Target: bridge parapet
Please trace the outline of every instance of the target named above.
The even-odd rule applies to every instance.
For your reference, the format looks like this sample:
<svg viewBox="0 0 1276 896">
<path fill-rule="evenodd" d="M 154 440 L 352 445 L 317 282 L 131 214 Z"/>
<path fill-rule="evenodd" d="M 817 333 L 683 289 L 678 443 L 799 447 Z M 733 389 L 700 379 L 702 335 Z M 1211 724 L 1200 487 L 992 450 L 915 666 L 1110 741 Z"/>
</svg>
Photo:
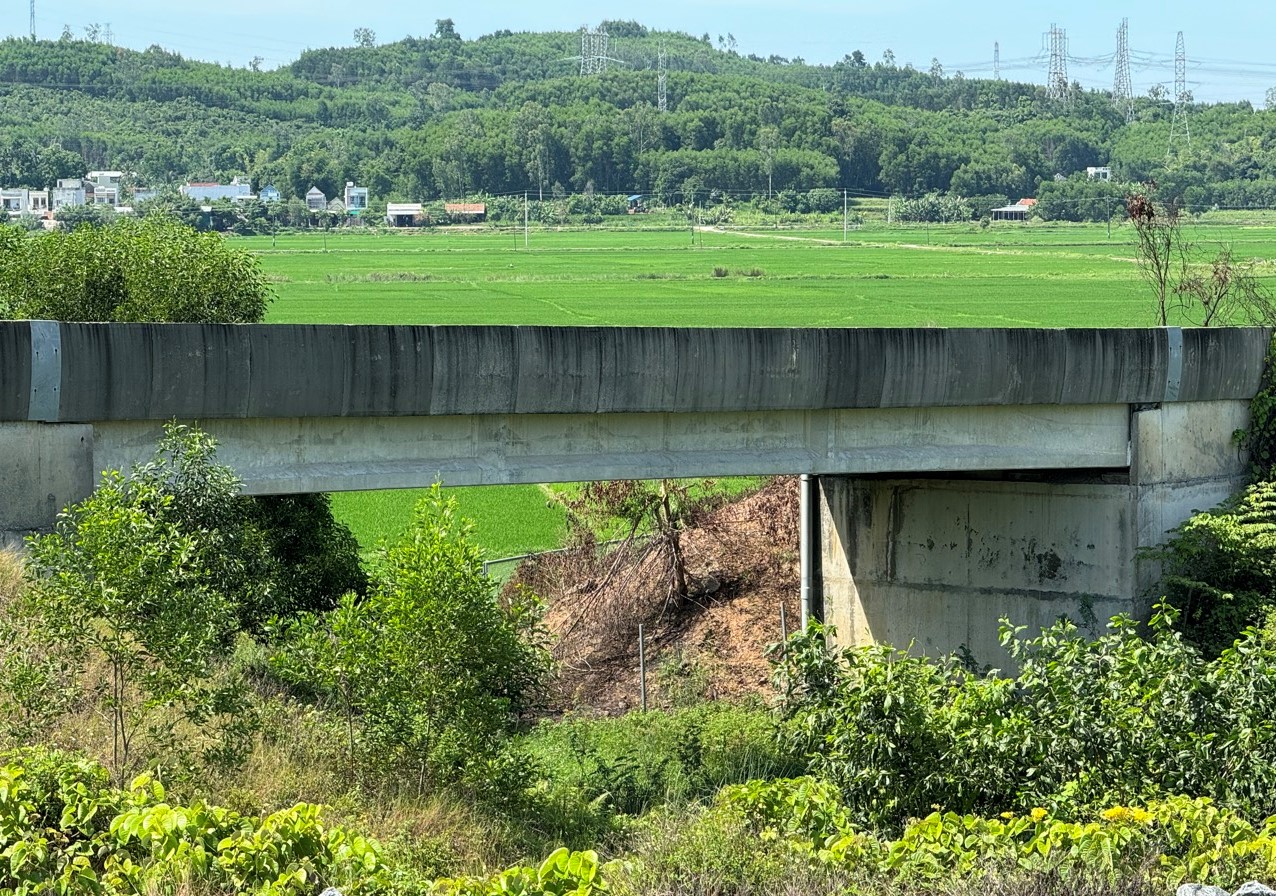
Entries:
<svg viewBox="0 0 1276 896">
<path fill-rule="evenodd" d="M 1257 388 L 1270 335 L 1266 329 L 706 329 L 565 327 L 125 324 L 2 322 L 0 331 L 0 421 L 91 422 L 134 420 L 315 418 L 544 414 L 676 413 L 926 407 L 1137 404 L 1250 398 Z"/>
</svg>

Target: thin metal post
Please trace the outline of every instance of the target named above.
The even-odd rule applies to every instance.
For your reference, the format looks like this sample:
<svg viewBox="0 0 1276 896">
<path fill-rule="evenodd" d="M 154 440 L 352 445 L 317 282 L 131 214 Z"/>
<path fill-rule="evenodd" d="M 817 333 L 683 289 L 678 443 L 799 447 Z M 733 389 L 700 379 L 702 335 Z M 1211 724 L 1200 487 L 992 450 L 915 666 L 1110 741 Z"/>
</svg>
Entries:
<svg viewBox="0 0 1276 896">
<path fill-rule="evenodd" d="M 640 693 L 641 703 L 641 709 L 644 714 L 647 710 L 647 695 L 645 665 L 645 636 L 644 625 L 640 623 L 639 628 Z"/>
<path fill-rule="evenodd" d="M 848 218 L 848 209 L 847 192 L 844 188 L 843 195 L 843 242 L 847 242 Z"/>
</svg>

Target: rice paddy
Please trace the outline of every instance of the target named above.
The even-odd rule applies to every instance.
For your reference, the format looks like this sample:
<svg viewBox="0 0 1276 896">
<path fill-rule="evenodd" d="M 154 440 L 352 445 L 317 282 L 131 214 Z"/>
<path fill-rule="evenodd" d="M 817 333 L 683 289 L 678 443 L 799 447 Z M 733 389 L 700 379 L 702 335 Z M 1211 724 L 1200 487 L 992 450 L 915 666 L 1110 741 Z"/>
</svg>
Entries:
<svg viewBox="0 0 1276 896">
<path fill-rule="evenodd" d="M 1125 226 L 999 224 L 984 228 L 972 225 L 872 227 L 844 232 L 840 229 L 544 230 L 483 229 L 316 233 L 240 239 L 238 243 L 256 251 L 277 295 L 266 320 L 278 323 L 810 327 L 877 326 L 1005 326 L 1009 327 L 1148 326 L 1155 323 L 1150 291 L 1136 269 L 1133 231 Z M 565 526 L 563 509 L 538 487 L 455 489 L 464 513 L 476 521 L 476 539 L 488 557 L 508 556 L 561 544 Z M 366 547 L 402 532 L 414 493 L 339 494 L 333 504 Z M 1260 259 L 1262 276 L 1273 278 L 1270 259 L 1276 256 L 1276 227 L 1205 222 L 1185 227 L 1188 238 L 1201 245 L 1228 245 L 1238 259 Z"/>
</svg>

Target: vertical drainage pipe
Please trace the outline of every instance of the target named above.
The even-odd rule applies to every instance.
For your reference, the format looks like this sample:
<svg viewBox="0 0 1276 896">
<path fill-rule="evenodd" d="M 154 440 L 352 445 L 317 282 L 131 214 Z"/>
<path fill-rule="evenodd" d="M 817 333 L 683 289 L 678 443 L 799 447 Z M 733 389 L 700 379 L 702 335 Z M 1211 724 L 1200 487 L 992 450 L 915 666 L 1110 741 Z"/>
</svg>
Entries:
<svg viewBox="0 0 1276 896">
<path fill-rule="evenodd" d="M 799 481 L 799 553 L 800 579 L 800 622 L 802 630 L 806 629 L 813 616 L 815 577 L 815 554 L 814 523 L 818 506 L 818 478 L 811 474 L 801 474 Z"/>
</svg>

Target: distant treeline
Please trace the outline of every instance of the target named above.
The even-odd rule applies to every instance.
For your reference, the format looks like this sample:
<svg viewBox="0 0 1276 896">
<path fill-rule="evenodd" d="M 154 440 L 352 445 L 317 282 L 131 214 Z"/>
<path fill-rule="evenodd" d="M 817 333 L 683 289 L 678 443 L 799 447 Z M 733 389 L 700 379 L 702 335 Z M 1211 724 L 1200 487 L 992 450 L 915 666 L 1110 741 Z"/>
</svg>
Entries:
<svg viewBox="0 0 1276 896">
<path fill-rule="evenodd" d="M 821 189 L 913 197 L 935 192 L 971 197 L 1042 198 L 1042 216 L 1089 219 L 1106 215 L 1123 190 L 1083 179 L 1086 167 L 1109 166 L 1118 185 L 1154 180 L 1193 207 L 1276 206 L 1276 112 L 1256 110 L 1246 103 L 1191 106 L 1191 140 L 1170 145 L 1171 108 L 1158 97 L 1137 98 L 1129 124 L 1106 92 L 1073 89 L 1065 102 L 1051 100 L 1039 85 L 969 78 L 935 63 L 925 72 L 854 52 L 832 66 L 738 54 L 731 38 L 651 31 L 635 22 L 609 22 L 608 72 L 580 75 L 580 34 L 500 32 L 467 41 L 442 19 L 431 36 L 381 44 L 363 28 L 356 46 L 306 51 L 289 67 L 269 72 L 190 61 L 154 45 L 141 53 L 67 35 L 61 41 L 0 40 L 0 184 L 41 188 L 89 169 L 120 169 L 148 187 L 247 176 L 258 187 L 273 183 L 288 199 L 316 186 L 332 197 L 350 180 L 370 188 L 374 199 L 417 201 L 478 195 L 648 194 L 668 203 L 704 203 L 713 193 L 748 198 Z M 660 55 L 666 68 L 665 111 L 659 109 Z"/>
</svg>

